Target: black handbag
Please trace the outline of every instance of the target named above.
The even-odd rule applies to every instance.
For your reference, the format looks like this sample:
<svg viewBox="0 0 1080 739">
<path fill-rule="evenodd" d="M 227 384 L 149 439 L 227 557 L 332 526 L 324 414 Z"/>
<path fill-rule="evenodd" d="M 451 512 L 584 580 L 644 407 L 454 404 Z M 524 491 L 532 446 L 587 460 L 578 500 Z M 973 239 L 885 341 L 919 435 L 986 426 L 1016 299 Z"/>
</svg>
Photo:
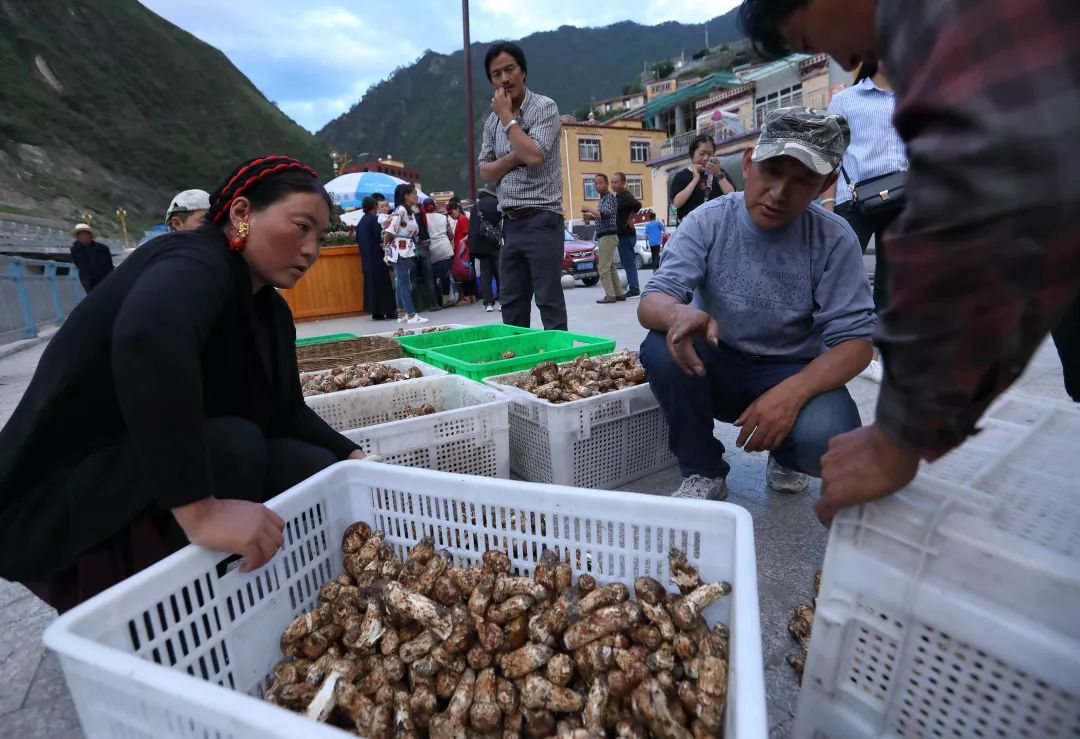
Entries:
<svg viewBox="0 0 1080 739">
<path fill-rule="evenodd" d="M 841 167 L 842 172 L 852 194 L 854 205 L 862 215 L 869 216 L 881 215 L 904 208 L 906 198 L 905 189 L 906 171 L 899 171 L 861 181 L 853 185 L 845 170 Z"/>
</svg>

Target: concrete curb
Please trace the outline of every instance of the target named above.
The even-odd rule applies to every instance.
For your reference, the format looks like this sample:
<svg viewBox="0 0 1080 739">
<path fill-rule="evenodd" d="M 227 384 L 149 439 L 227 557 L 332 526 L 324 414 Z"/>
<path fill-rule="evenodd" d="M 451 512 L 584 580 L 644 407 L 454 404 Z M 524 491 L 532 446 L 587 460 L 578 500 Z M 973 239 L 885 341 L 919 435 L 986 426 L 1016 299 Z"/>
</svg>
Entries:
<svg viewBox="0 0 1080 739">
<path fill-rule="evenodd" d="M 14 355 L 49 341 L 60 328 L 53 326 L 40 331 L 37 337 L 30 339 L 21 340 L 0 346 L 0 359 Z"/>
</svg>

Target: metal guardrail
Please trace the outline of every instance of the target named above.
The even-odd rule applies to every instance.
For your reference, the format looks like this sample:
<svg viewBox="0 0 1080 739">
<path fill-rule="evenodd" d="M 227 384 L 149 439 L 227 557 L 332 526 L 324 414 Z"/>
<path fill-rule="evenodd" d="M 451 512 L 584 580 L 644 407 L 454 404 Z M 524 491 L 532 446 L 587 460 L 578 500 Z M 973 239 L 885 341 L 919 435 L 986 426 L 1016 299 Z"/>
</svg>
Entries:
<svg viewBox="0 0 1080 739">
<path fill-rule="evenodd" d="M 73 265 L 60 262 L 36 260 L 0 256 L 0 345 L 36 337 L 40 327 L 50 324 L 60 324 L 86 294 L 78 279 L 78 270 Z"/>
</svg>

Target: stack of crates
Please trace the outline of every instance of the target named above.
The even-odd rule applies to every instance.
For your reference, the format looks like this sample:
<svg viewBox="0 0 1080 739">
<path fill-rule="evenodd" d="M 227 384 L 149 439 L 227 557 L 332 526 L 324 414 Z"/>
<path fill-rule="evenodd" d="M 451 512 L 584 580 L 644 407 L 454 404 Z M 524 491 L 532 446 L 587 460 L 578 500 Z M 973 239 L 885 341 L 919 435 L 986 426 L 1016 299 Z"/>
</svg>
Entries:
<svg viewBox="0 0 1080 739">
<path fill-rule="evenodd" d="M 1077 407 L 1011 393 L 995 404 L 981 423 L 982 431 L 957 450 L 924 469 L 903 493 L 840 514 L 832 525 L 793 737 L 962 737 L 1011 738 L 1080 737 L 1080 412 Z"/>
</svg>

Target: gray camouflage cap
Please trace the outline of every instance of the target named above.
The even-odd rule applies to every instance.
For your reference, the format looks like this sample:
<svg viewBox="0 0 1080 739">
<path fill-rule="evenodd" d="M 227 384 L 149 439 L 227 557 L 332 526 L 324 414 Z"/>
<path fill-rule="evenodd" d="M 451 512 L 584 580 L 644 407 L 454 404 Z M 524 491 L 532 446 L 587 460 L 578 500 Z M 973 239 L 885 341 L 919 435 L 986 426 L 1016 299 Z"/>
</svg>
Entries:
<svg viewBox="0 0 1080 739">
<path fill-rule="evenodd" d="M 802 107 L 787 107 L 772 110 L 767 115 L 752 156 L 752 162 L 760 162 L 777 156 L 791 156 L 818 174 L 827 175 L 833 172 L 840 164 L 850 140 L 850 130 L 846 120 L 843 116 L 818 109 Z"/>
</svg>

